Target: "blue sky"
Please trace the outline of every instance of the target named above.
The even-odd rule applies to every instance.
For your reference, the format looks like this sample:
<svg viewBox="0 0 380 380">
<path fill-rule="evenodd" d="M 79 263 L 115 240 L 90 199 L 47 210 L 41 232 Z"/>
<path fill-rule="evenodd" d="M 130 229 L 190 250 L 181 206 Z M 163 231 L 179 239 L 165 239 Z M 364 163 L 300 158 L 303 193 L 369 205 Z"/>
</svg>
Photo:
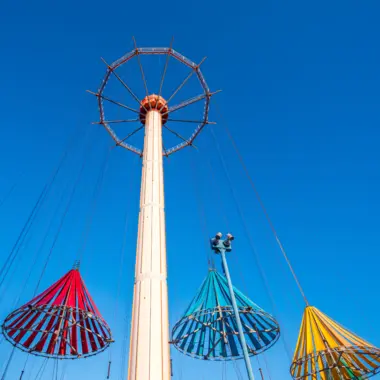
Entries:
<svg viewBox="0 0 380 380">
<path fill-rule="evenodd" d="M 59 200 L 66 197 L 86 154 L 87 163 L 72 205 L 41 284 L 45 288 L 69 270 L 77 254 L 96 179 L 111 141 L 104 131 L 90 123 L 98 118 L 96 100 L 84 90 L 96 90 L 105 71 L 100 56 L 112 62 L 133 48 L 133 34 L 140 46 L 168 46 L 173 35 L 175 49 L 197 62 L 208 55 L 202 70 L 212 90 L 223 89 L 216 99 L 222 115 L 212 106 L 211 119 L 219 123 L 213 128 L 223 152 L 237 197 L 243 211 L 270 288 L 264 286 L 209 131 L 202 134 L 197 142 L 199 149 L 182 151 L 165 163 L 170 312 L 171 324 L 179 318 L 207 273 L 205 236 L 197 209 L 201 203 L 205 209 L 207 234 L 230 228 L 237 238 L 229 260 L 236 285 L 258 304 L 277 316 L 283 328 L 285 343 L 293 351 L 303 308 L 302 300 L 287 269 L 224 130 L 225 124 L 232 131 L 297 273 L 312 304 L 376 345 L 380 346 L 378 292 L 379 241 L 378 236 L 380 205 L 379 101 L 380 95 L 378 2 L 334 1 L 304 2 L 300 1 L 224 2 L 207 1 L 194 4 L 172 1 L 125 2 L 120 1 L 13 2 L 6 0 L 1 5 L 0 41 L 2 81 L 1 85 L 0 200 L 14 183 L 19 184 L 1 208 L 0 260 L 4 261 L 47 178 L 56 165 L 68 139 L 76 132 L 77 139 L 60 175 L 0 293 L 0 314 L 1 320 L 12 310 L 19 294 L 23 303 L 31 297 L 53 239 L 51 234 L 34 267 L 27 288 L 20 294 L 20 289 Z M 139 189 L 140 161 L 129 152 L 113 149 L 105 182 L 82 263 L 82 274 L 102 313 L 114 331 L 116 342 L 112 351 L 112 379 L 121 379 L 121 361 L 125 324 L 129 317 L 132 293 Z M 190 360 L 173 351 L 174 379 L 222 378 L 223 365 Z M 278 380 L 289 379 L 289 359 L 282 340 L 260 360 L 267 379 Z M 108 354 L 96 358 L 68 363 L 65 379 L 105 379 Z M 164 60 L 144 60 L 149 85 L 154 88 Z M 126 214 L 128 219 L 126 249 L 118 307 L 115 314 L 122 242 Z M 173 64 L 165 89 L 167 95 L 182 79 L 185 73 Z M 25 359 L 24 354 L 16 354 L 7 378 L 17 378 Z M 139 72 L 129 76 L 131 85 L 143 97 Z M 9 353 L 10 346 L 4 342 L 0 347 L 0 367 Z M 28 376 L 34 377 L 41 360 L 28 363 Z M 196 83 L 192 81 L 183 96 L 197 93 Z M 233 364 L 227 364 L 228 378 L 236 378 Z M 49 364 L 44 379 L 51 378 L 53 366 Z M 216 178 L 211 177 L 206 161 L 210 161 Z M 62 211 L 61 207 L 53 224 L 56 230 Z M 275 309 L 268 292 L 273 294 Z M 253 359 L 256 373 L 259 364 Z M 90 141 L 92 149 L 84 148 Z M 141 144 L 141 136 L 134 141 Z"/>
</svg>

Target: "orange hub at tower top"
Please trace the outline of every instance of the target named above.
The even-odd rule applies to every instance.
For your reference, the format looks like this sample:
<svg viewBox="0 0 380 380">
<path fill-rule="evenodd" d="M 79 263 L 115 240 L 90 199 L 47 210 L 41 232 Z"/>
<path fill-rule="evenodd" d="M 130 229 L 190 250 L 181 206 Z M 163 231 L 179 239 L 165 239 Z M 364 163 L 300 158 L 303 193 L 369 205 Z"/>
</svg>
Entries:
<svg viewBox="0 0 380 380">
<path fill-rule="evenodd" d="M 166 100 L 162 97 L 158 95 L 154 94 L 147 96 L 141 101 L 140 106 L 140 120 L 142 124 L 145 124 L 146 116 L 147 112 L 151 110 L 155 110 L 160 112 L 162 116 L 162 124 L 166 123 L 168 119 L 168 106 Z"/>
</svg>

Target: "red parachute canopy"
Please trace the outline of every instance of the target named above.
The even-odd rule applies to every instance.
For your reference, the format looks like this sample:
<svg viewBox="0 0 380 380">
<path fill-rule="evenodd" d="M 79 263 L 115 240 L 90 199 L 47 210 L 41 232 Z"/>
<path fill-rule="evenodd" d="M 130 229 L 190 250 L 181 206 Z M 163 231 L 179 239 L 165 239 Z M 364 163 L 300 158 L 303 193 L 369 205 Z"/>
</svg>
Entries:
<svg viewBox="0 0 380 380">
<path fill-rule="evenodd" d="M 86 287 L 78 269 L 73 269 L 44 292 L 23 306 L 11 313 L 5 320 L 2 327 L 5 338 L 15 346 L 26 352 L 45 357 L 65 359 L 72 359 L 91 356 L 103 351 L 113 342 L 110 329 L 97 308 Z"/>
</svg>

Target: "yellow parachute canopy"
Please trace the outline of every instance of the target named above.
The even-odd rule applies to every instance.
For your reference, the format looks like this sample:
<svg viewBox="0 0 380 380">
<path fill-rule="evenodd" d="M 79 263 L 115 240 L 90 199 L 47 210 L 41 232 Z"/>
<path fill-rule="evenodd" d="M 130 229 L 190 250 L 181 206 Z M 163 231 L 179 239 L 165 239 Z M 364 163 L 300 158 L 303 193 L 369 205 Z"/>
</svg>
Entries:
<svg viewBox="0 0 380 380">
<path fill-rule="evenodd" d="M 353 379 L 362 380 L 374 375 L 380 371 L 380 350 L 351 332 L 344 328 L 339 324 L 314 307 L 307 306 L 304 313 L 300 331 L 291 369 L 291 374 L 294 379 L 299 380 L 340 380 Z"/>
</svg>

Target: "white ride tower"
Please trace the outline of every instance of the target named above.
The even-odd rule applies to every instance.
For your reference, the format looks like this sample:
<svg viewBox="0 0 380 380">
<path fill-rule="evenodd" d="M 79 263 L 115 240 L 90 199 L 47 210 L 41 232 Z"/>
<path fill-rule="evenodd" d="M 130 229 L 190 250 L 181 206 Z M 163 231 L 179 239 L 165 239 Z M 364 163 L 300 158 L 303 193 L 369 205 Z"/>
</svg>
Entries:
<svg viewBox="0 0 380 380">
<path fill-rule="evenodd" d="M 103 125 L 117 144 L 141 156 L 143 160 L 138 228 L 134 292 L 130 344 L 128 380 L 169 380 L 171 376 L 169 332 L 167 273 L 164 191 L 163 158 L 193 144 L 194 140 L 206 125 L 211 123 L 208 120 L 210 97 L 216 93 L 211 93 L 201 72 L 200 65 L 192 62 L 171 48 L 137 48 L 107 67 L 107 73 L 98 91 L 94 94 L 98 99 L 100 118 L 99 124 Z M 158 95 L 149 93 L 140 59 L 141 55 L 163 55 L 167 57 L 161 80 Z M 170 58 L 175 59 L 190 68 L 189 74 L 166 101 L 161 95 L 163 85 Z M 140 100 L 122 78 L 118 69 L 134 57 L 138 59 L 141 74 L 146 92 L 145 98 Z M 136 109 L 120 102 L 105 94 L 105 87 L 112 77 L 117 80 L 139 105 Z M 199 95 L 173 106 L 169 104 L 174 97 L 186 83 L 192 75 L 196 75 L 203 93 Z M 171 119 L 171 114 L 199 101 L 204 101 L 203 113 L 199 121 Z M 105 103 L 111 103 L 127 111 L 138 114 L 138 119 L 106 120 L 105 115 Z M 190 137 L 184 138 L 166 125 L 171 122 L 197 123 L 197 126 Z M 138 122 L 140 126 L 124 138 L 119 138 L 118 134 L 112 126 L 116 124 Z M 162 133 L 164 127 L 183 141 L 179 144 L 169 149 L 164 148 Z M 128 144 L 127 140 L 141 129 L 145 130 L 144 144 L 142 149 Z"/>
</svg>

